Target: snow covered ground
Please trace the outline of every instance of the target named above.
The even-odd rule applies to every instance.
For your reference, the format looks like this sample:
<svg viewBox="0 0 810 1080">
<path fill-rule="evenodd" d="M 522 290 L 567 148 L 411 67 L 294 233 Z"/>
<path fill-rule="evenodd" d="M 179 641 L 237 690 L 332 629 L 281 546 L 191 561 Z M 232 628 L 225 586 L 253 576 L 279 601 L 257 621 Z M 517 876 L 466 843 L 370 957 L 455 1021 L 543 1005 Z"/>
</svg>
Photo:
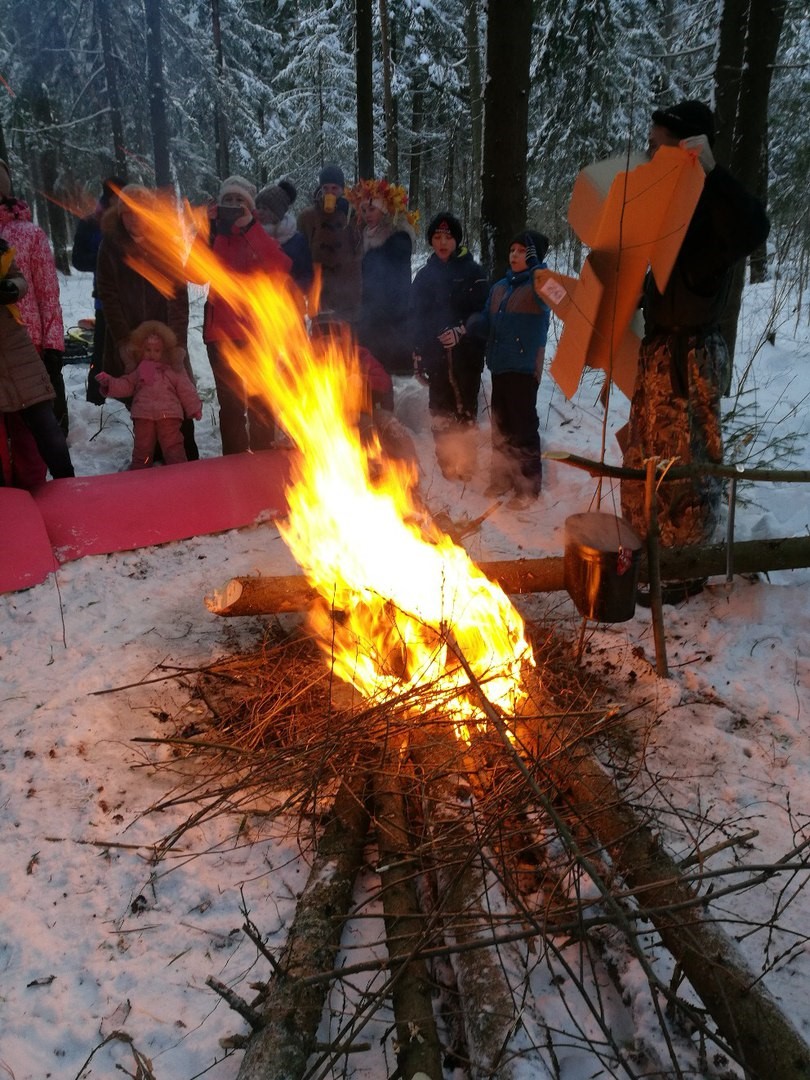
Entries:
<svg viewBox="0 0 810 1080">
<path fill-rule="evenodd" d="M 137 1053 L 149 1059 L 156 1080 L 234 1080 L 242 1054 L 223 1052 L 218 1039 L 241 1029 L 238 1019 L 205 984 L 211 975 L 250 998 L 247 984 L 268 974 L 240 929 L 244 902 L 276 947 L 282 943 L 308 867 L 279 824 L 265 823 L 240 837 L 238 823 L 222 815 L 187 833 L 162 863 L 151 863 L 153 846 L 188 815 L 188 807 L 144 814 L 167 791 L 171 779 L 153 766 L 153 751 L 132 739 L 172 733 L 200 708 L 178 682 L 156 679 L 160 665 L 195 667 L 257 642 L 263 625 L 259 619 L 222 620 L 206 611 L 202 597 L 237 574 L 293 572 L 293 561 L 272 523 L 262 522 L 230 533 L 68 563 L 37 588 L 0 597 L 0 889 L 0 1076 L 23 1080 L 111 1077 L 116 1067 L 136 1076 Z M 656 678 L 650 613 L 639 608 L 630 622 L 587 629 L 583 662 L 625 700 L 642 704 L 648 726 L 647 769 L 666 779 L 684 811 L 723 821 L 728 835 L 758 830 L 746 852 L 750 863 L 773 863 L 806 836 L 810 802 L 810 570 L 796 570 L 755 582 L 718 580 L 687 604 L 666 610 L 670 679 Z M 807 310 L 792 311 L 769 284 L 747 291 L 738 356 L 754 356 L 737 407 L 752 462 L 772 461 L 774 445 L 785 451 L 781 467 L 810 468 L 810 336 Z M 466 543 L 475 560 L 562 553 L 566 516 L 593 508 L 594 482 L 583 472 L 549 460 L 541 500 L 528 511 L 495 510 Z M 84 400 L 85 365 L 66 367 L 71 418 L 70 446 L 78 476 L 114 472 L 127 466 L 132 446 L 127 414 L 116 402 L 99 409 Z M 409 380 L 397 381 L 397 412 L 416 440 L 424 472 L 421 489 L 432 511 L 472 520 L 486 510 L 487 423 L 480 428 L 482 473 L 466 488 L 443 480 L 434 463 L 423 387 Z M 810 900 L 800 873 L 789 882 L 792 901 L 779 920 L 797 931 L 776 934 L 765 983 L 810 1043 L 810 958 L 801 934 L 810 921 Z M 569 403 L 546 377 L 539 402 L 545 448 L 599 457 L 602 419 L 596 379 L 586 378 L 575 400 Z M 741 485 L 736 524 L 737 539 L 808 535 L 810 503 L 805 485 Z M 197 434 L 203 458 L 219 453 L 211 377 L 200 337 L 201 297 L 193 303 L 192 359 L 206 407 Z M 521 601 L 527 616 L 552 615 L 576 637 L 579 623 L 569 599 L 558 594 Z M 787 882 L 784 875 L 726 906 L 766 920 Z M 62 281 L 66 326 L 93 313 L 87 274 Z M 373 1052 L 350 1057 L 345 1075 L 377 1078 L 386 1072 L 377 1028 L 372 1033 Z M 574 1049 L 560 1065 L 566 1080 L 620 1075 Z M 619 462 L 612 435 L 626 420 L 627 403 L 614 394 L 606 460 Z M 764 962 L 761 933 L 743 943 L 754 968 Z M 533 984 L 539 1014 L 554 991 L 538 979 Z M 688 851 L 691 838 L 672 832 L 676 854 Z M 776 331 L 775 345 L 758 345 L 770 319 Z M 637 1033 L 649 1027 L 640 1011 Z M 542 1075 L 536 1062 L 525 1075 Z"/>
</svg>

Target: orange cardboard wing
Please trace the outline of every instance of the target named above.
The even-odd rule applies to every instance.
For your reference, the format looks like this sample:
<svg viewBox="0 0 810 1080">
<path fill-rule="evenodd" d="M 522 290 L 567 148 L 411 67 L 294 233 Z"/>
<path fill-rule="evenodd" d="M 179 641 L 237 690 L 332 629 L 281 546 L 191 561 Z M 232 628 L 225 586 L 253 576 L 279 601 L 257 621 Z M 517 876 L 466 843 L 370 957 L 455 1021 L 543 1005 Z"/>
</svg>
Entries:
<svg viewBox="0 0 810 1080">
<path fill-rule="evenodd" d="M 652 269 L 658 289 L 664 290 L 703 186 L 704 175 L 695 153 L 676 147 L 661 147 L 651 160 L 627 169 L 628 159 L 616 158 L 587 167 L 578 175 L 569 209 L 569 220 L 576 233 L 591 249 L 578 279 L 553 275 L 542 280 L 535 275 L 535 289 L 565 324 L 550 372 L 568 398 L 575 392 L 585 365 L 606 371 L 626 397 L 632 396 L 637 364 L 639 335 L 634 323 L 648 266 Z M 566 293 L 556 304 L 548 297 L 555 284 Z"/>
</svg>

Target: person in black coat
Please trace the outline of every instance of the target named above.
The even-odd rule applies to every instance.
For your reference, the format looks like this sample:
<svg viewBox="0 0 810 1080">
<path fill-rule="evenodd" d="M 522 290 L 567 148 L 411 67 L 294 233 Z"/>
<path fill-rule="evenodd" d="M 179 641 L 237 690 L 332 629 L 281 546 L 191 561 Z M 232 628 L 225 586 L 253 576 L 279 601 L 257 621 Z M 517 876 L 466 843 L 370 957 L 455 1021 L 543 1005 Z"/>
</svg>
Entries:
<svg viewBox="0 0 810 1080">
<path fill-rule="evenodd" d="M 475 467 L 474 438 L 481 378 L 484 362 L 485 340 L 466 335 L 465 321 L 485 306 L 489 289 L 484 271 L 462 244 L 463 235 L 461 223 L 450 212 L 441 212 L 428 224 L 427 237 L 433 252 L 424 267 L 417 272 L 411 288 L 409 322 L 415 376 L 428 385 L 428 404 L 439 465 L 447 478 L 469 480 Z M 468 437 L 460 441 L 458 436 L 465 432 Z"/>
<path fill-rule="evenodd" d="M 713 158 L 714 118 L 708 106 L 698 101 L 685 101 L 653 112 L 649 140 L 650 157 L 662 146 L 678 146 L 695 154 L 707 176 L 665 290 L 659 293 L 651 274 L 647 275 L 642 302 L 645 330 L 627 428 L 622 438 L 624 467 L 641 469 L 649 458 L 675 459 L 679 465 L 723 462 L 720 400 L 730 387 L 731 361 L 720 327 L 735 264 L 766 240 L 770 226 L 762 204 Z M 697 474 L 687 479 L 663 483 L 659 486 L 657 513 L 661 544 L 666 547 L 706 543 L 712 540 L 718 517 L 723 485 L 718 477 Z M 621 481 L 621 502 L 624 516 L 643 537 L 647 530 L 644 481 Z"/>
<path fill-rule="evenodd" d="M 102 180 L 102 193 L 93 212 L 80 220 L 75 231 L 71 256 L 71 263 L 76 270 L 93 273 L 93 293 L 95 308 L 95 320 L 93 342 L 93 353 L 89 370 L 86 391 L 86 400 L 101 407 L 105 401 L 95 376 L 103 370 L 105 321 L 102 304 L 97 294 L 96 270 L 98 251 L 102 241 L 101 219 L 104 213 L 118 198 L 118 193 L 126 184 L 126 180 L 115 175 Z"/>
</svg>

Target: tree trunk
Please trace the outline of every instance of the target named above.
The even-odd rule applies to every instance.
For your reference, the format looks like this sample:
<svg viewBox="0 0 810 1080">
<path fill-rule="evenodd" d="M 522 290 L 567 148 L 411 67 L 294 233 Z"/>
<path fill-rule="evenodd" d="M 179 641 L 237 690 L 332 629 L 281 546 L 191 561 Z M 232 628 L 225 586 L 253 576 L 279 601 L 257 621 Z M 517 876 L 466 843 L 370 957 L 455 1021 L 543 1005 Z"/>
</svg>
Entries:
<svg viewBox="0 0 810 1080">
<path fill-rule="evenodd" d="M 356 0 L 355 9 L 356 16 L 355 31 L 356 72 L 357 124 L 357 137 L 358 171 L 360 179 L 371 179 L 374 175 L 373 125 L 372 38 L 372 11 L 371 0 Z"/>
<path fill-rule="evenodd" d="M 166 99 L 162 49 L 161 14 L 161 0 L 144 0 L 146 23 L 147 72 L 149 106 L 154 158 L 154 185 L 159 188 L 171 186 L 171 177 L 168 124 L 166 110 Z"/>
<path fill-rule="evenodd" d="M 120 177 L 126 177 L 127 171 L 123 123 L 117 73 L 118 61 L 114 54 L 111 23 L 109 12 L 109 0 L 95 0 L 94 10 L 101 41 L 103 62 L 113 146 L 112 160 L 114 164 L 114 173 Z"/>
<path fill-rule="evenodd" d="M 483 150 L 481 225 L 481 262 L 489 275 L 501 274 L 507 266 L 508 247 L 511 237 L 526 225 L 527 197 L 528 110 L 532 23 L 532 0 L 512 0 L 508 7 L 494 2 L 488 4 L 487 25 L 487 69 L 484 98 Z"/>
<path fill-rule="evenodd" d="M 70 275 L 66 217 L 62 205 L 53 198 L 56 188 L 61 151 L 59 140 L 55 133 L 56 126 L 48 92 L 44 83 L 37 79 L 31 79 L 31 101 L 33 117 L 39 126 L 49 131 L 43 148 L 38 154 L 38 189 L 44 194 L 39 209 L 39 222 L 50 236 L 57 271 Z"/>
<path fill-rule="evenodd" d="M 414 82 L 412 89 L 412 139 L 410 155 L 409 186 L 409 208 L 413 210 L 421 206 L 421 192 L 422 158 L 425 149 L 422 137 L 422 133 L 424 121 L 424 90 Z"/>
<path fill-rule="evenodd" d="M 383 94 L 386 138 L 387 178 L 391 183 L 399 183 L 398 160 L 397 117 L 392 85 L 393 75 L 393 42 L 387 0 L 379 0 L 383 65 Z"/>
<path fill-rule="evenodd" d="M 725 0 L 720 29 L 720 45 L 715 75 L 715 89 L 719 126 L 715 147 L 717 160 L 728 167 L 744 186 L 767 204 L 767 179 L 765 170 L 768 102 L 773 69 L 785 14 L 786 0 Z M 731 292 L 722 323 L 722 329 L 733 359 L 744 278 L 744 262 L 735 268 Z"/>
<path fill-rule="evenodd" d="M 215 166 L 218 179 L 223 180 L 230 175 L 228 138 L 222 99 L 222 92 L 224 72 L 224 60 L 222 42 L 219 0 L 211 0 L 212 32 L 215 52 L 216 80 L 215 112 L 214 119 L 215 143 Z"/>
<path fill-rule="evenodd" d="M 479 40 L 478 0 L 468 0 L 465 16 L 465 31 L 467 50 L 467 69 L 468 73 L 471 147 L 470 190 L 471 216 L 468 235 L 478 235 L 480 230 L 481 212 L 481 187 L 483 120 L 483 109 L 481 71 L 481 60 Z"/>
</svg>

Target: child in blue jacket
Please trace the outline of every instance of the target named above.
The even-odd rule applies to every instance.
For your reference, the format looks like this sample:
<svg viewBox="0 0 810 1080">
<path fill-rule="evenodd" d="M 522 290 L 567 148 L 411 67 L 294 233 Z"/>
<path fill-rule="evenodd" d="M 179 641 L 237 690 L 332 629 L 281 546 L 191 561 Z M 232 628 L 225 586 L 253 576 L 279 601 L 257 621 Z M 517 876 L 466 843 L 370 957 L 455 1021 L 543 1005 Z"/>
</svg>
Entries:
<svg viewBox="0 0 810 1080">
<path fill-rule="evenodd" d="M 542 463 L 536 397 L 544 362 L 550 311 L 533 290 L 533 271 L 545 267 L 544 259 L 548 246 L 548 238 L 528 228 L 513 238 L 509 250 L 509 271 L 491 289 L 484 311 L 468 320 L 468 330 L 481 336 L 487 335 L 486 363 L 491 373 L 492 390 L 491 401 L 492 447 L 491 482 L 485 494 L 501 495 L 513 489 L 516 493 L 509 505 L 515 508 L 525 507 L 540 494 L 542 483 Z"/>
</svg>

